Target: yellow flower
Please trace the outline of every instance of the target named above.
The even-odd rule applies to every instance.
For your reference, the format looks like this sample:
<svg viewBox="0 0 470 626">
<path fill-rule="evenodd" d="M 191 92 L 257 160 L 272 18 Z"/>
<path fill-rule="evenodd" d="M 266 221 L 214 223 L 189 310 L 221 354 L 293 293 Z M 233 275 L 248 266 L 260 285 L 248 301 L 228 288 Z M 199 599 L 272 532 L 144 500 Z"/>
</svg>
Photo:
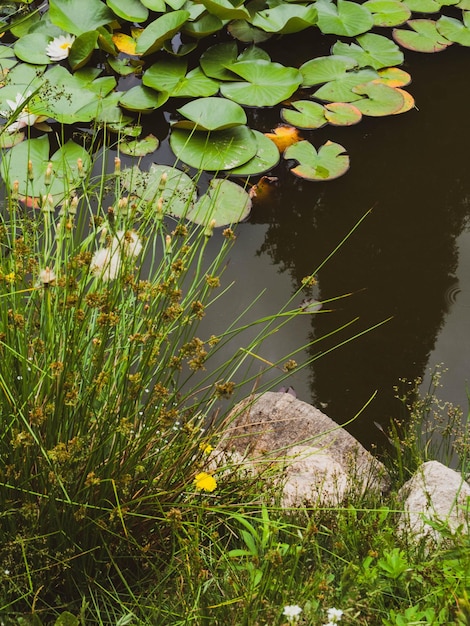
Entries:
<svg viewBox="0 0 470 626">
<path fill-rule="evenodd" d="M 5 275 L 4 278 L 6 282 L 13 284 L 15 282 L 15 278 L 16 278 L 14 271 L 10 273 Z"/>
<path fill-rule="evenodd" d="M 199 449 L 205 454 L 210 454 L 213 450 L 214 449 L 212 445 L 209 444 L 204 442 L 201 442 L 199 445 Z"/>
<path fill-rule="evenodd" d="M 213 476 L 205 472 L 201 472 L 195 476 L 194 483 L 196 489 L 211 492 L 215 490 L 217 486 L 217 482 Z"/>
</svg>

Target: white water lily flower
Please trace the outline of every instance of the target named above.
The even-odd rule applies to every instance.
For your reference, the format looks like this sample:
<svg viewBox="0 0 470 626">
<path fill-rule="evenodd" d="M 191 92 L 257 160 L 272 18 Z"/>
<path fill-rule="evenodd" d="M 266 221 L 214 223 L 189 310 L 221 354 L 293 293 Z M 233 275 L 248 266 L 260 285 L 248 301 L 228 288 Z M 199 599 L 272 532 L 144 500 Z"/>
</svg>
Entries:
<svg viewBox="0 0 470 626">
<path fill-rule="evenodd" d="M 5 100 L 10 110 L 8 111 L 0 111 L 0 116 L 8 118 L 15 116 L 15 121 L 8 125 L 6 129 L 9 132 L 14 132 L 26 126 L 31 126 L 35 124 L 39 116 L 32 113 L 30 111 L 25 103 L 31 96 L 33 92 L 29 91 L 25 94 L 17 93 L 15 100 Z"/>
<path fill-rule="evenodd" d="M 68 34 L 56 37 L 47 45 L 46 50 L 46 54 L 50 57 L 51 61 L 56 62 L 66 59 L 69 55 L 70 49 L 75 40 L 75 36 Z"/>
</svg>

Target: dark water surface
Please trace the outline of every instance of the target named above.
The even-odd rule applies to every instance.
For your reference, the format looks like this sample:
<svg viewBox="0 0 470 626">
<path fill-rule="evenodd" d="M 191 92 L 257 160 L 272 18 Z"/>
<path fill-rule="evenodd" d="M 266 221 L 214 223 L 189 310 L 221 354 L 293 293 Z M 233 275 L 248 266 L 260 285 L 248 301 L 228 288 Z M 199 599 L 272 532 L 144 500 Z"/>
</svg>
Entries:
<svg viewBox="0 0 470 626">
<path fill-rule="evenodd" d="M 302 278 L 314 271 L 366 212 L 372 210 L 352 236 L 318 273 L 320 298 L 326 300 L 348 292 L 353 294 L 332 304 L 333 312 L 303 317 L 292 327 L 269 340 L 261 355 L 272 360 L 358 317 L 352 326 L 324 343 L 323 349 L 391 317 L 384 325 L 315 361 L 303 374 L 296 374 L 289 380 L 300 398 L 319 407 L 341 424 L 355 416 L 375 391 L 377 396 L 348 428 L 367 448 L 384 437 L 373 424 L 374 420 L 384 425 L 402 413 L 393 391 L 400 378 L 416 379 L 443 360 L 448 368 L 441 397 L 466 407 L 466 389 L 470 368 L 470 234 L 468 230 L 470 211 L 470 50 L 455 46 L 436 55 L 407 53 L 404 68 L 412 75 L 413 83 L 406 88 L 415 97 L 417 110 L 385 118 L 367 118 L 349 129 L 328 127 L 304 134 L 317 148 L 328 139 L 344 144 L 351 159 L 351 171 L 335 181 L 316 183 L 303 181 L 290 174 L 284 165 L 275 170 L 280 182 L 270 202 L 254 207 L 248 223 L 239 227 L 238 238 L 224 279 L 236 281 L 224 303 L 207 323 L 217 330 L 236 312 L 240 312 L 263 288 L 267 291 L 252 313 L 252 318 L 274 311 L 296 291 Z M 269 123 L 276 124 L 278 118 L 260 110 L 257 115 L 269 131 Z M 319 345 L 309 355 L 319 352 Z"/>
</svg>

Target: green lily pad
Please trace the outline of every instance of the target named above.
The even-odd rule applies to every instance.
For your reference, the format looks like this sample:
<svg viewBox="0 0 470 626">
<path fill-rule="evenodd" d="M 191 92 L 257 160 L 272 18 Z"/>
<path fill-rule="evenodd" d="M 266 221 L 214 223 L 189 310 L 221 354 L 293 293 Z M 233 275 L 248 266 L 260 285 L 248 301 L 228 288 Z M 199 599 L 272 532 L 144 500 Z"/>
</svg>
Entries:
<svg viewBox="0 0 470 626">
<path fill-rule="evenodd" d="M 304 5 L 289 3 L 276 5 L 272 8 L 260 11 L 255 14 L 251 21 L 253 25 L 261 30 L 269 33 L 284 34 L 292 34 L 306 29 L 317 23 L 317 11 L 314 4 Z"/>
<path fill-rule="evenodd" d="M 169 96 L 168 93 L 164 92 L 159 93 L 152 89 L 141 85 L 137 85 L 121 95 L 120 102 L 121 106 L 131 111 L 148 112 L 152 111 L 162 106 L 167 101 Z"/>
<path fill-rule="evenodd" d="M 285 108 L 281 109 L 281 118 L 287 123 L 301 129 L 317 129 L 322 127 L 327 124 L 327 121 L 324 114 L 325 110 L 321 104 L 310 101 L 300 100 L 290 103 L 295 110 Z"/>
<path fill-rule="evenodd" d="M 318 0 L 315 4 L 318 14 L 318 26 L 322 33 L 327 34 L 333 34 L 347 36 L 355 36 L 368 31 L 373 27 L 373 19 L 369 10 L 360 4 L 346 0 L 337 0 L 337 4 L 329 0 Z"/>
<path fill-rule="evenodd" d="M 254 157 L 257 151 L 257 142 L 254 133 L 245 126 L 237 126 L 226 130 L 207 132 L 178 129 L 173 130 L 170 136 L 170 146 L 177 157 L 183 162 L 199 170 L 207 170 L 211 171 L 230 170 L 247 162 Z"/>
<path fill-rule="evenodd" d="M 85 32 L 95 30 L 100 26 L 111 23 L 115 18 L 113 12 L 100 0 L 86 0 L 86 6 L 82 0 L 49 0 L 49 17 L 51 22 L 66 32 L 71 33 L 77 36 Z"/>
<path fill-rule="evenodd" d="M 234 41 L 215 45 L 210 47 L 201 55 L 200 64 L 204 72 L 208 77 L 223 81 L 238 80 L 237 75 L 227 69 L 228 66 L 236 61 L 238 52 L 237 45 Z"/>
<path fill-rule="evenodd" d="M 46 65 L 50 63 L 50 59 L 46 53 L 46 47 L 51 39 L 47 35 L 40 33 L 31 33 L 33 34 L 28 34 L 16 41 L 13 49 L 16 56 L 22 61 L 33 64 L 42 64 Z"/>
<path fill-rule="evenodd" d="M 111 10 L 118 16 L 125 20 L 138 23 L 147 20 L 149 13 L 148 9 L 138 0 L 106 0 L 106 3 Z"/>
<path fill-rule="evenodd" d="M 180 29 L 190 16 L 189 12 L 184 10 L 177 10 L 163 15 L 152 22 L 142 31 L 137 41 L 136 50 L 136 55 L 146 56 L 161 49 L 164 42 L 173 37 Z"/>
<path fill-rule="evenodd" d="M 404 4 L 413 12 L 420 13 L 432 13 L 441 12 L 442 6 L 451 5 L 456 5 L 459 0 L 403 0 Z"/>
<path fill-rule="evenodd" d="M 361 36 L 357 37 L 358 44 L 348 44 L 341 42 L 336 42 L 332 49 L 333 54 L 351 57 L 355 59 L 359 67 L 371 67 L 377 70 L 383 68 L 403 63 L 404 55 L 398 46 L 388 38 L 383 36 L 371 33 L 368 33 Z"/>
<path fill-rule="evenodd" d="M 284 153 L 284 158 L 296 160 L 299 164 L 290 171 L 299 177 L 314 181 L 322 181 L 331 180 L 339 177 L 345 173 L 349 168 L 349 158 L 345 153 L 345 148 L 339 144 L 329 141 L 327 142 L 317 151 L 311 143 L 307 141 L 300 141 L 287 148 Z"/>
<path fill-rule="evenodd" d="M 119 144 L 119 150 L 124 154 L 132 156 L 143 156 L 154 152 L 158 149 L 159 141 L 154 135 L 151 134 L 140 140 L 120 141 Z"/>
<path fill-rule="evenodd" d="M 16 180 L 19 185 L 18 191 L 21 196 L 27 196 L 35 198 L 40 198 L 51 193 L 56 203 L 69 196 L 72 190 L 80 184 L 82 176 L 86 176 L 91 167 L 91 159 L 86 150 L 71 140 L 62 146 L 50 157 L 50 146 L 48 137 L 45 135 L 36 139 L 28 139 L 14 146 L 2 160 L 0 164 L 0 172 L 3 179 L 11 188 Z M 52 175 L 47 185 L 45 176 L 49 160 L 52 164 Z M 29 164 L 30 160 L 32 164 L 33 179 L 31 180 L 29 174 Z M 81 159 L 82 174 L 80 174 L 78 167 L 78 159 Z"/>
<path fill-rule="evenodd" d="M 426 19 L 415 19 L 407 21 L 407 25 L 413 30 L 399 29 L 393 29 L 392 35 L 394 40 L 403 47 L 411 50 L 426 53 L 431 53 L 443 51 L 452 43 L 441 34 L 437 28 L 436 22 Z"/>
<path fill-rule="evenodd" d="M 354 92 L 367 97 L 355 102 L 355 106 L 360 110 L 363 115 L 372 116 L 376 117 L 381 116 L 390 115 L 397 112 L 403 108 L 404 102 L 402 94 L 396 89 L 379 82 L 372 82 L 352 88 Z"/>
<path fill-rule="evenodd" d="M 187 213 L 185 217 L 194 222 L 200 224 L 209 224 L 214 221 L 216 227 L 225 226 L 239 222 L 247 218 L 251 210 L 252 203 L 249 194 L 240 186 L 230 181 L 223 179 L 214 178 L 210 181 L 209 186 L 207 191 Z"/>
<path fill-rule="evenodd" d="M 255 45 L 253 45 L 244 49 L 237 57 L 237 61 L 245 61 L 260 60 L 271 61 L 269 54 L 263 49 Z"/>
<path fill-rule="evenodd" d="M 83 67 L 88 62 L 97 46 L 97 42 L 99 34 L 96 30 L 94 31 L 86 32 L 77 37 L 73 43 L 69 53 L 68 60 L 70 67 L 75 71 Z"/>
<path fill-rule="evenodd" d="M 208 13 L 205 13 L 195 20 L 187 21 L 182 28 L 183 33 L 197 39 L 203 38 L 220 31 L 223 27 L 223 21 L 216 16 Z"/>
<path fill-rule="evenodd" d="M 302 74 L 303 80 L 302 87 L 310 87 L 319 84 L 326 83 L 334 80 L 341 79 L 346 75 L 347 71 L 357 67 L 357 61 L 353 58 L 345 56 L 339 56 L 334 54 L 329 56 L 317 57 L 306 62 L 300 66 L 299 70 Z"/>
<path fill-rule="evenodd" d="M 365 7 L 371 12 L 375 26 L 388 27 L 398 26 L 404 24 L 411 16 L 411 10 L 402 2 L 398 0 L 368 0 L 362 5 Z"/>
<path fill-rule="evenodd" d="M 298 88 L 302 82 L 302 75 L 297 69 L 284 66 L 280 64 L 264 60 L 255 60 L 253 61 L 241 61 L 230 64 L 228 69 L 243 78 L 247 82 L 233 82 L 220 85 L 220 90 L 223 96 L 241 104 L 251 106 L 256 102 L 256 106 L 274 106 L 291 96 Z"/>
<path fill-rule="evenodd" d="M 248 19 L 250 18 L 250 14 L 243 4 L 243 2 L 236 3 L 229 0 L 201 0 L 201 4 L 203 4 L 209 13 L 216 16 L 222 20 Z"/>
<path fill-rule="evenodd" d="M 218 82 L 206 76 L 198 66 L 187 74 L 187 61 L 178 58 L 176 59 L 164 59 L 154 64 L 144 73 L 142 81 L 145 86 L 150 87 L 158 91 L 167 92 L 170 97 L 199 97 L 210 96 L 216 93 L 220 87 Z"/>
<path fill-rule="evenodd" d="M 280 159 L 280 153 L 275 143 L 265 135 L 257 130 L 253 130 L 257 143 L 257 150 L 255 156 L 246 163 L 236 168 L 230 170 L 230 175 L 237 176 L 249 176 L 261 174 L 267 172 L 277 165 Z"/>
<path fill-rule="evenodd" d="M 157 206 L 161 198 L 163 213 L 178 215 L 184 215 L 196 200 L 196 186 L 193 180 L 185 173 L 171 166 L 152 164 L 148 171 L 143 171 L 137 166 L 124 169 L 121 174 L 121 180 L 125 189 L 141 198 L 145 202 Z"/>
<path fill-rule="evenodd" d="M 364 69 L 345 73 L 342 78 L 337 79 L 327 83 L 314 92 L 313 96 L 318 99 L 330 102 L 354 102 L 362 97 L 354 92 L 353 88 L 373 80 L 379 78 L 379 74 L 374 69 Z"/>
<path fill-rule="evenodd" d="M 463 24 L 460 20 L 442 15 L 437 22 L 436 27 L 440 34 L 448 40 L 459 44 L 466 47 L 470 47 L 470 19 L 468 11 L 463 11 Z"/>
<path fill-rule="evenodd" d="M 22 142 L 25 138 L 25 133 L 21 131 L 17 131 L 13 133 L 11 133 L 5 130 L 5 126 L 0 126 L 0 148 L 10 148 L 17 144 Z"/>
<path fill-rule="evenodd" d="M 325 110 L 324 115 L 330 124 L 336 126 L 350 126 L 359 122 L 362 118 L 362 114 L 358 107 L 350 103 L 331 103 L 324 106 Z"/>
<path fill-rule="evenodd" d="M 272 35 L 272 33 L 266 32 L 252 25 L 247 20 L 232 20 L 227 26 L 227 30 L 233 38 L 246 43 L 260 43 L 269 39 Z"/>
<path fill-rule="evenodd" d="M 173 123 L 173 128 L 181 128 L 207 131 L 222 130 L 241 125 L 246 125 L 247 119 L 244 109 L 239 105 L 234 102 L 220 98 L 212 97 L 208 97 L 195 100 L 178 109 L 178 112 L 187 119 Z"/>
</svg>

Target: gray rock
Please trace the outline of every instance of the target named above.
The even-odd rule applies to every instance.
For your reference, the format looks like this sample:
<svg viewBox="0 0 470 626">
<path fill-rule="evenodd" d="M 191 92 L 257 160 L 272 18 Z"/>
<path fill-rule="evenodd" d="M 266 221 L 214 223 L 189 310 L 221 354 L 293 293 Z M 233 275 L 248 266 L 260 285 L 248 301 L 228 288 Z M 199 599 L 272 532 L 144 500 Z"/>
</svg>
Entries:
<svg viewBox="0 0 470 626">
<path fill-rule="evenodd" d="M 307 502 L 326 502 L 335 504 L 340 502 L 349 489 L 359 490 L 372 489 L 383 491 L 387 489 L 389 482 L 386 470 L 353 436 L 319 410 L 287 393 L 268 392 L 253 397 L 237 405 L 229 416 L 228 424 L 218 448 L 225 454 L 234 455 L 253 467 L 266 467 L 267 463 L 284 468 L 284 483 L 282 503 L 286 506 L 297 506 Z"/>
<path fill-rule="evenodd" d="M 417 541 L 424 539 L 429 543 L 439 543 L 441 539 L 438 529 L 432 527 L 426 520 L 446 524 L 452 533 L 463 527 L 463 532 L 469 533 L 470 509 L 470 486 L 459 473 L 445 466 L 437 461 L 428 461 L 422 465 L 412 478 L 400 489 L 398 496 L 404 503 L 404 511 L 399 520 L 399 529 L 413 537 Z"/>
</svg>

